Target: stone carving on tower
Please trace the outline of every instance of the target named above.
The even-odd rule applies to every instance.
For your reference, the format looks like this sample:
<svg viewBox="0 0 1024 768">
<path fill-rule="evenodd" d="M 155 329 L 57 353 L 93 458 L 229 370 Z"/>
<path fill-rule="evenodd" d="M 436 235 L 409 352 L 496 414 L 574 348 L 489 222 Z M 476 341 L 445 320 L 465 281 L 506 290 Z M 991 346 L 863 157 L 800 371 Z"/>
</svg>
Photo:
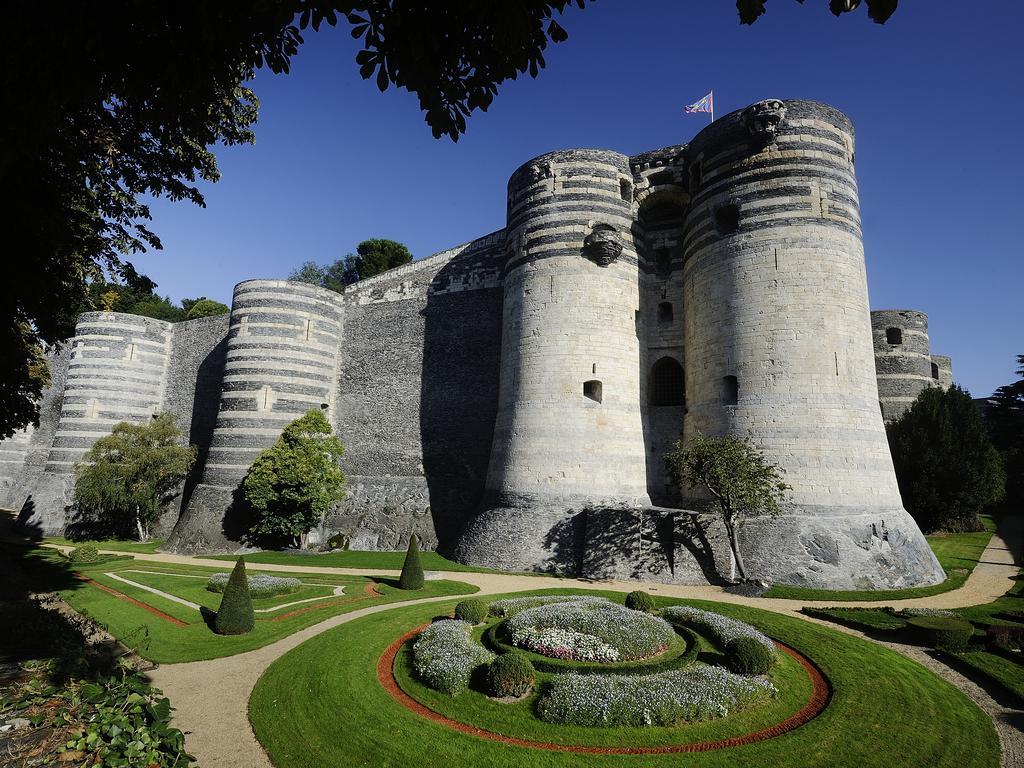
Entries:
<svg viewBox="0 0 1024 768">
<path fill-rule="evenodd" d="M 623 245 L 618 234 L 612 226 L 605 224 L 596 224 L 589 235 L 584 239 L 583 252 L 584 256 L 600 266 L 605 267 L 614 262 L 622 253 Z"/>
<path fill-rule="evenodd" d="M 758 102 L 748 107 L 741 113 L 740 121 L 755 140 L 763 144 L 769 144 L 774 142 L 785 119 L 787 110 L 782 101 L 777 99 L 766 99 Z"/>
</svg>

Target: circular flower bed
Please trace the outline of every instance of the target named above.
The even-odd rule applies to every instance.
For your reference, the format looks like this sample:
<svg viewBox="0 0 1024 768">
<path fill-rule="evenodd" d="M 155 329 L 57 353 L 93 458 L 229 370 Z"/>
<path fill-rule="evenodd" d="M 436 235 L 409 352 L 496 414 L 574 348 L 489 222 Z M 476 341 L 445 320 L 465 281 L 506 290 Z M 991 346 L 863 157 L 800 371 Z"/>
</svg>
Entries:
<svg viewBox="0 0 1024 768">
<path fill-rule="evenodd" d="M 593 599 L 543 604 L 523 610 L 505 621 L 505 630 L 516 646 L 553 658 L 577 661 L 610 663 L 650 658 L 667 650 L 676 636 L 672 626 L 662 619 L 632 610 L 603 599 Z"/>
<path fill-rule="evenodd" d="M 248 584 L 251 597 L 256 598 L 268 597 L 290 593 L 303 584 L 298 578 L 280 577 L 260 573 L 247 576 Z M 208 591 L 216 593 L 223 593 L 230 576 L 228 573 L 217 573 L 212 575 L 206 587 Z"/>
</svg>

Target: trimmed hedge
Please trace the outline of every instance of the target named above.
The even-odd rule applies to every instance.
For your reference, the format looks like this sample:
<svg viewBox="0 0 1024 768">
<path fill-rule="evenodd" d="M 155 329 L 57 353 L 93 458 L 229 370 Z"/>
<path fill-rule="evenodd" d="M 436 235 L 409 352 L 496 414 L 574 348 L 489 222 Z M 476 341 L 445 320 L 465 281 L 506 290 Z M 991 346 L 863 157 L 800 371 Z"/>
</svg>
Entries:
<svg viewBox="0 0 1024 768">
<path fill-rule="evenodd" d="M 647 613 L 653 612 L 655 608 L 654 598 L 646 592 L 638 590 L 629 593 L 625 599 L 625 607 L 630 609 Z"/>
<path fill-rule="evenodd" d="M 253 629 L 255 620 L 253 608 L 246 575 L 244 558 L 240 557 L 237 562 L 228 580 L 221 603 L 215 618 L 215 629 L 218 634 L 227 635 L 245 634 Z"/>
<path fill-rule="evenodd" d="M 96 546 L 92 544 L 87 544 L 74 548 L 68 555 L 69 560 L 75 564 L 87 564 L 103 562 L 107 559 L 107 556 L 101 554 Z"/>
<path fill-rule="evenodd" d="M 753 638 L 747 637 L 739 637 L 728 642 L 725 647 L 725 659 L 727 667 L 736 674 L 749 675 L 760 675 L 767 674 L 775 660 L 775 654 L 768 650 L 764 645 Z"/>
<path fill-rule="evenodd" d="M 490 696 L 498 698 L 517 698 L 525 695 L 532 689 L 535 679 L 534 667 L 526 657 L 520 653 L 513 652 L 500 655 L 491 662 L 487 670 L 487 689 Z"/>
<path fill-rule="evenodd" d="M 407 552 L 399 580 L 399 588 L 405 590 L 420 590 L 424 584 L 424 574 L 419 553 L 418 536 L 411 534 Z"/>
<path fill-rule="evenodd" d="M 966 651 L 974 631 L 973 626 L 964 620 L 945 617 L 927 616 L 910 618 L 907 622 L 907 626 L 916 640 L 922 644 L 935 649 L 955 653 Z"/>
<path fill-rule="evenodd" d="M 829 621 L 861 631 L 876 632 L 896 632 L 905 628 L 907 621 L 884 608 L 823 608 L 803 607 L 800 612 L 805 615 Z"/>
<path fill-rule="evenodd" d="M 488 602 L 480 599 L 468 599 L 457 604 L 454 610 L 454 617 L 462 621 L 475 625 L 479 624 L 485 621 L 488 615 L 490 606 Z"/>
</svg>

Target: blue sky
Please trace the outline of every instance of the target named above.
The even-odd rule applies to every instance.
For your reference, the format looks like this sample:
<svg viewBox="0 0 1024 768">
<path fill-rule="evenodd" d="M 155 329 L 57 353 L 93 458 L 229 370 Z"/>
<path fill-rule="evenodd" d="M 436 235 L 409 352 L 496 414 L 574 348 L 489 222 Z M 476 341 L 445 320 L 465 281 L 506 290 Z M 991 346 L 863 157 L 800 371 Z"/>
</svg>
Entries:
<svg viewBox="0 0 1024 768">
<path fill-rule="evenodd" d="M 568 147 L 599 147 L 634 153 L 688 140 L 707 123 L 707 115 L 682 116 L 681 108 L 714 88 L 718 115 L 767 97 L 818 99 L 840 108 L 854 120 L 871 308 L 915 308 L 929 313 L 933 353 L 953 355 L 955 380 L 978 397 L 1011 380 L 1017 354 L 1024 354 L 1024 249 L 1021 244 L 1024 111 L 1022 23 L 1003 3 L 947 0 L 903 4 L 885 27 L 871 23 L 863 11 L 835 19 L 824 0 L 775 0 L 754 27 L 740 27 L 731 1 L 600 0 L 583 11 L 568 11 L 562 21 L 571 39 L 547 49 L 547 67 L 536 81 L 527 77 L 503 85 L 489 112 L 475 114 L 459 143 L 433 139 L 411 94 L 391 89 L 384 94 L 359 77 L 353 59 L 358 46 L 343 29 L 310 34 L 287 77 L 261 72 L 252 84 L 262 103 L 255 146 L 218 149 L 222 180 L 203 187 L 207 208 L 156 200 L 153 225 L 165 248 L 133 259 L 173 299 L 203 295 L 229 303 L 234 283 L 253 277 L 283 277 L 303 261 L 331 262 L 370 236 L 398 239 L 420 257 L 503 227 L 506 179 L 521 163 L 543 152 Z"/>
</svg>

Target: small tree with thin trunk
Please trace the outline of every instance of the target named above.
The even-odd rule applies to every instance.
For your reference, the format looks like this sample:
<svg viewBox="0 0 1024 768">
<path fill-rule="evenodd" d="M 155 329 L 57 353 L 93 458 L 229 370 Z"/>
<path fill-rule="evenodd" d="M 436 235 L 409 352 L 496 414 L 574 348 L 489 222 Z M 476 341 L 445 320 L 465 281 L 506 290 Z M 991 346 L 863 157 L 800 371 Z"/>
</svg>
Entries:
<svg viewBox="0 0 1024 768">
<path fill-rule="evenodd" d="M 149 539 L 151 526 L 158 520 L 164 503 L 174 496 L 195 460 L 196 447 L 181 445 L 182 434 L 177 427 L 173 414 L 164 413 L 143 424 L 119 423 L 114 426 L 110 435 L 98 439 L 75 467 L 74 498 L 81 514 L 105 533 L 127 537 L 132 531 L 143 541 Z"/>
<path fill-rule="evenodd" d="M 424 573 L 420 559 L 418 539 L 416 535 L 412 534 L 410 539 L 399 582 L 399 587 L 404 590 L 417 590 L 422 588 L 424 584 Z"/>
<path fill-rule="evenodd" d="M 216 615 L 214 627 L 218 634 L 229 635 L 234 635 L 247 633 L 253 629 L 255 619 L 245 566 L 244 558 L 239 558 L 226 584 L 220 606 Z"/>
<path fill-rule="evenodd" d="M 746 581 L 747 577 L 738 541 L 739 525 L 744 517 L 756 515 L 777 516 L 790 488 L 782 479 L 783 470 L 760 453 L 749 438 L 732 436 L 710 437 L 697 433 L 685 448 L 677 441 L 675 450 L 666 456 L 666 464 L 671 478 L 684 495 L 688 489 L 703 487 L 714 499 L 723 519 L 732 553 L 740 579 Z"/>
</svg>

